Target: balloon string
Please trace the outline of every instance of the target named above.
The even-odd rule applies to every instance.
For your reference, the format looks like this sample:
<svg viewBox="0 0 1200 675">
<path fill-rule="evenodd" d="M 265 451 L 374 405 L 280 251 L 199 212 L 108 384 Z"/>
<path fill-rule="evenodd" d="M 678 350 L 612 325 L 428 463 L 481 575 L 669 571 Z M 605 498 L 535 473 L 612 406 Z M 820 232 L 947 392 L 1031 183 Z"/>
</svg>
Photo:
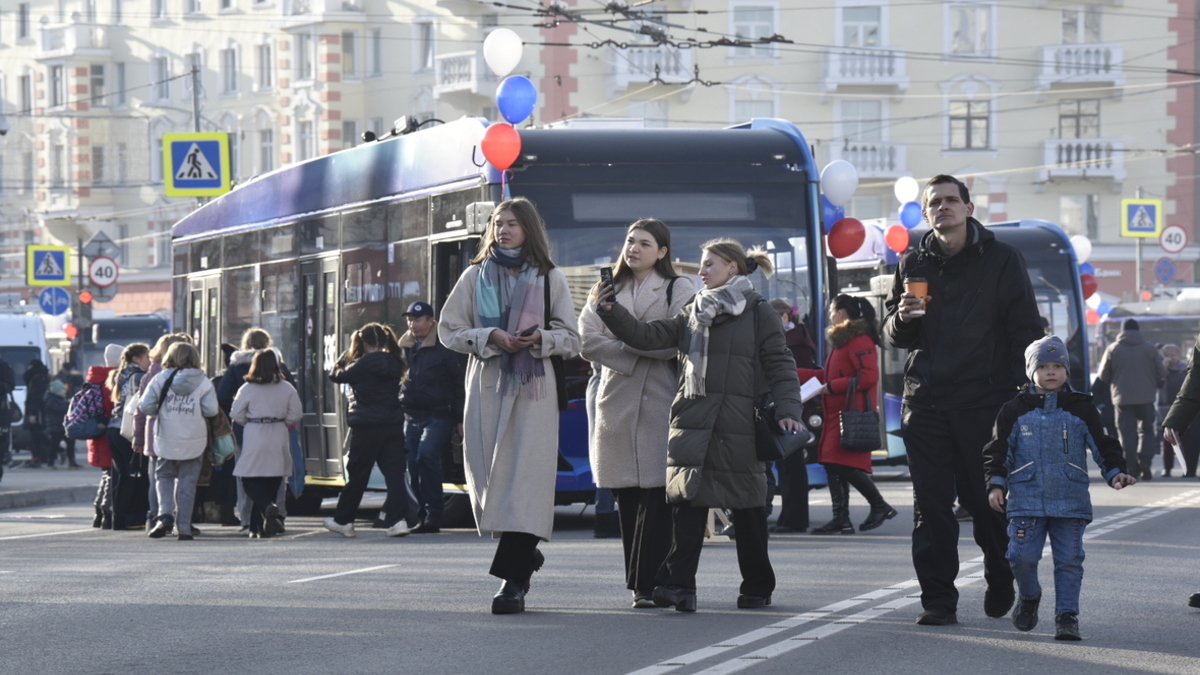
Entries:
<svg viewBox="0 0 1200 675">
<path fill-rule="evenodd" d="M 502 187 L 502 201 L 506 201 L 511 199 L 510 189 L 508 183 L 508 170 L 501 171 Z"/>
</svg>

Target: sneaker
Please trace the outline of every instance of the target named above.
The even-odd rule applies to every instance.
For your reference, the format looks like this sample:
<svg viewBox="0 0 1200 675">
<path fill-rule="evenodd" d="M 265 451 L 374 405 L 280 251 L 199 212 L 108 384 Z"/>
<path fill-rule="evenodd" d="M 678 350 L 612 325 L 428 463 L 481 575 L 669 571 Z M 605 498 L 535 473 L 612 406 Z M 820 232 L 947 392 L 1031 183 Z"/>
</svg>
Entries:
<svg viewBox="0 0 1200 675">
<path fill-rule="evenodd" d="M 385 534 L 389 537 L 400 537 L 407 536 L 411 531 L 408 526 L 406 521 L 402 519 L 397 522 L 386 530 Z M 354 535 L 346 535 L 350 537 Z"/>
<path fill-rule="evenodd" d="M 147 532 L 149 538 L 159 539 L 164 537 L 173 529 L 174 523 L 174 517 L 167 515 L 160 517 L 152 528 Z"/>
<path fill-rule="evenodd" d="M 324 520 L 324 527 L 330 531 L 340 534 L 344 537 L 349 538 L 355 537 L 356 535 L 353 523 L 349 523 L 344 525 L 337 523 L 335 519 L 331 517 L 329 517 Z"/>
<path fill-rule="evenodd" d="M 916 621 L 917 625 L 932 626 L 940 626 L 957 624 L 956 612 L 952 609 L 940 608 L 935 607 L 926 610 L 919 615 Z"/>
<path fill-rule="evenodd" d="M 1038 624 L 1038 610 L 1040 602 L 1040 595 L 1032 599 L 1018 598 L 1015 610 L 1013 611 L 1012 620 L 1014 627 L 1020 631 L 1030 631 Z"/>
<path fill-rule="evenodd" d="M 1200 593 L 1194 593 L 1189 596 L 1188 606 L 1195 608 L 1200 608 Z"/>
<path fill-rule="evenodd" d="M 427 520 L 411 530 L 411 534 L 423 534 L 440 533 L 440 527 L 436 523 Z"/>
<path fill-rule="evenodd" d="M 241 527 L 238 533 L 240 535 L 246 535 L 250 534 L 250 527 L 248 526 L 244 526 L 246 527 Z"/>
<path fill-rule="evenodd" d="M 1079 629 L 1077 614 L 1072 612 L 1066 612 L 1055 617 L 1056 630 L 1055 639 L 1062 641 L 1080 641 L 1082 638 Z"/>
</svg>

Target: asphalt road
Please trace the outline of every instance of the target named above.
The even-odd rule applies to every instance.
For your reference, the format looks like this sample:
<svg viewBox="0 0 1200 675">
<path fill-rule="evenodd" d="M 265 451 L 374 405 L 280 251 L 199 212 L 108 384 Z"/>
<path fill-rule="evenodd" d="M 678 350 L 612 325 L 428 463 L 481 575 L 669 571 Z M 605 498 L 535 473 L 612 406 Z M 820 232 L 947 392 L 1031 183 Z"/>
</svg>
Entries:
<svg viewBox="0 0 1200 675">
<path fill-rule="evenodd" d="M 712 543 L 705 548 L 699 575 L 699 612 L 690 615 L 662 609 L 632 610 L 622 581 L 620 541 L 592 539 L 590 512 L 560 508 L 554 540 L 543 546 L 547 566 L 535 576 L 525 615 L 492 616 L 488 608 L 499 582 L 485 575 L 494 545 L 466 529 L 390 540 L 379 530 L 361 529 L 354 540 L 327 533 L 316 518 L 289 518 L 287 535 L 271 540 L 245 540 L 232 529 L 208 525 L 195 541 L 150 540 L 141 532 L 101 532 L 90 528 L 90 507 L 73 505 L 0 512 L 0 673 L 571 673 L 873 673 L 1200 673 L 1200 611 L 1186 608 L 1187 595 L 1200 589 L 1197 559 L 1200 548 L 1200 481 L 1156 480 L 1119 493 L 1092 482 L 1097 521 L 1090 527 L 1080 621 L 1083 643 L 1054 642 L 1052 610 L 1044 604 L 1040 624 L 1032 633 L 1017 633 L 1008 619 L 987 619 L 982 612 L 983 586 L 968 523 L 963 526 L 960 625 L 920 628 L 913 623 L 919 609 L 909 556 L 911 504 L 908 483 L 883 483 L 884 494 L 902 514 L 875 532 L 850 536 L 774 536 L 770 551 L 780 581 L 771 608 L 739 611 L 735 605 L 739 578 L 733 543 Z M 813 492 L 815 521 L 827 511 L 828 497 Z M 1052 582 L 1048 558 L 1041 571 L 1048 598 Z M 855 496 L 854 518 L 861 521 L 867 509 Z"/>
</svg>

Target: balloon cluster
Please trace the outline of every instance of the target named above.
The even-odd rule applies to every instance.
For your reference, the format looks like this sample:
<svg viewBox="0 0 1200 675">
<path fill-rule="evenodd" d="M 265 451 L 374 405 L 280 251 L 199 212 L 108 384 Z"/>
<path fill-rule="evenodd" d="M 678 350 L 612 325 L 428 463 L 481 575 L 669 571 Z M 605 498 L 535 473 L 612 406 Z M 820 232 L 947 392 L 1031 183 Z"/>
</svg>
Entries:
<svg viewBox="0 0 1200 675">
<path fill-rule="evenodd" d="M 913 229 L 922 222 L 923 216 L 921 206 L 916 200 L 919 195 L 920 187 L 917 181 L 908 175 L 897 180 L 894 186 L 894 194 L 901 204 L 898 214 L 901 224 L 890 226 L 886 233 L 885 240 L 890 249 L 898 253 L 902 253 L 907 250 L 910 244 L 909 230 Z"/>
<path fill-rule="evenodd" d="M 521 138 L 514 125 L 519 124 L 531 115 L 537 103 L 537 91 L 533 83 L 526 77 L 518 75 L 509 76 L 519 63 L 523 54 L 523 40 L 510 29 L 500 28 L 490 32 L 484 42 L 483 51 L 486 64 L 501 80 L 496 92 L 497 109 L 506 122 L 499 122 L 489 126 L 480 145 L 485 158 L 498 170 L 503 171 L 515 164 L 521 149 Z"/>
<path fill-rule="evenodd" d="M 836 258 L 843 258 L 852 255 L 862 247 L 866 240 L 867 234 L 865 226 L 857 219 L 844 217 L 844 207 L 854 195 L 858 185 L 858 173 L 853 165 L 843 160 L 833 160 L 821 171 L 820 182 L 822 193 L 822 216 L 826 229 L 828 250 Z"/>
<path fill-rule="evenodd" d="M 1088 325 L 1096 325 L 1101 318 L 1111 312 L 1112 308 L 1108 303 L 1104 302 L 1098 294 L 1098 283 L 1095 273 L 1095 268 L 1088 260 L 1092 251 L 1092 245 L 1089 239 L 1083 235 L 1075 235 L 1070 238 L 1070 243 L 1074 252 L 1079 265 L 1080 277 L 1080 285 L 1087 309 L 1085 314 Z"/>
</svg>

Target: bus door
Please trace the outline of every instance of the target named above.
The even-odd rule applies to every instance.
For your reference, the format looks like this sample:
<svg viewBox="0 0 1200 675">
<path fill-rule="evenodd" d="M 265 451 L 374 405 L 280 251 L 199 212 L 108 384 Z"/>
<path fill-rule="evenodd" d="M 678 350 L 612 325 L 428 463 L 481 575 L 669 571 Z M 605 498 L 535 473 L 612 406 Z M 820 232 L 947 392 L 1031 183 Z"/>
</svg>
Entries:
<svg viewBox="0 0 1200 675">
<path fill-rule="evenodd" d="M 326 376 L 327 369 L 340 357 L 338 322 L 339 280 L 338 257 L 301 261 L 302 332 L 303 338 L 299 380 L 303 407 L 302 432 L 306 474 L 310 477 L 340 480 L 343 474 L 341 451 L 340 406 L 340 388 Z"/>
<path fill-rule="evenodd" d="M 470 264 L 470 260 L 475 253 L 481 238 L 477 236 L 461 237 L 454 239 L 431 240 L 432 284 L 431 301 L 438 317 L 439 316 L 447 298 L 462 273 Z"/>
<path fill-rule="evenodd" d="M 205 370 L 210 376 L 222 370 L 220 362 L 221 356 L 220 345 L 222 341 L 221 312 L 221 286 L 219 274 L 194 276 L 189 279 L 189 287 L 187 325 L 186 329 L 201 356 Z"/>
</svg>

